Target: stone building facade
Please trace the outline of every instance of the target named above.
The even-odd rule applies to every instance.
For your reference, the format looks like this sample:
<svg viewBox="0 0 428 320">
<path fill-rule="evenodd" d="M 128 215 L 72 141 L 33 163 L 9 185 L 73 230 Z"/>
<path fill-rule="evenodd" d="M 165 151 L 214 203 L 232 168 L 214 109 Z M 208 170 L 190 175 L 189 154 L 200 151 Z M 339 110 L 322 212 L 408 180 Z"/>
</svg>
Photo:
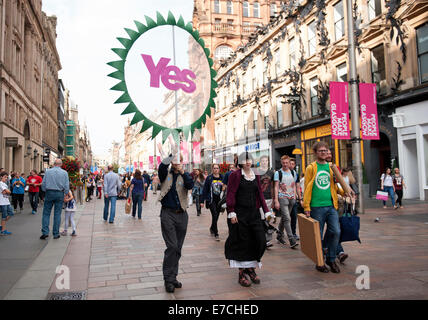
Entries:
<svg viewBox="0 0 428 320">
<path fill-rule="evenodd" d="M 348 40 L 346 10 L 346 0 L 334 1 L 288 1 L 277 18 L 273 19 L 266 28 L 262 28 L 245 46 L 236 51 L 236 57 L 231 57 L 222 64 L 217 79 L 219 83 L 215 121 L 216 125 L 216 146 L 226 149 L 222 158 L 226 158 L 227 149 L 242 144 L 251 147 L 247 140 L 251 136 L 257 141 L 262 132 L 268 132 L 269 140 L 268 146 L 272 167 L 279 168 L 281 155 L 299 153 L 297 160 L 303 170 L 314 158 L 311 148 L 316 141 L 324 140 L 330 145 L 337 164 L 341 167 L 352 167 L 352 146 L 349 140 L 331 140 L 329 100 L 329 83 L 333 81 L 348 82 L 349 68 L 347 50 Z M 428 20 L 428 0 L 407 0 L 400 3 L 368 0 L 357 0 L 354 14 L 357 18 L 357 67 L 359 82 L 377 83 L 377 94 L 381 141 L 363 141 L 363 160 L 371 194 L 375 193 L 381 172 L 395 161 L 399 163 L 396 132 L 391 116 L 400 104 L 427 100 L 427 62 L 426 27 Z M 256 156 L 261 156 L 263 150 L 256 150 Z"/>
<path fill-rule="evenodd" d="M 0 2 L 0 166 L 9 171 L 13 170 L 27 173 L 32 169 L 43 170 L 43 157 L 46 148 L 50 148 L 52 157 L 58 152 L 58 126 L 57 119 L 58 97 L 58 72 L 61 68 L 60 60 L 56 48 L 56 17 L 47 17 L 42 11 L 42 4 L 40 0 L 5 0 Z"/>
</svg>

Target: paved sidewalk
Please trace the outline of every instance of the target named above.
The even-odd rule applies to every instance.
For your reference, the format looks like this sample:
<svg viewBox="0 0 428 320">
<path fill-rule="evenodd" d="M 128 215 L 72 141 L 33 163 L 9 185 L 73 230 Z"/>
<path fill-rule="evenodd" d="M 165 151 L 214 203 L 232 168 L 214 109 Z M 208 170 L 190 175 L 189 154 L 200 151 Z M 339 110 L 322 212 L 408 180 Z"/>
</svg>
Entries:
<svg viewBox="0 0 428 320">
<path fill-rule="evenodd" d="M 197 217 L 194 205 L 189 210 L 189 225 L 181 259 L 178 279 L 183 283 L 183 288 L 176 290 L 174 294 L 166 293 L 163 286 L 162 263 L 165 246 L 160 231 L 160 205 L 155 203 L 153 194 L 149 194 L 149 202 L 143 202 L 143 220 L 134 219 L 124 213 L 125 201 L 118 201 L 115 224 L 111 225 L 102 220 L 103 200 L 96 200 L 81 211 L 76 238 L 62 237 L 55 248 L 52 238 L 37 260 L 45 253 L 48 258 L 62 244 L 62 258 L 51 262 L 69 266 L 71 273 L 71 287 L 67 290 L 58 290 L 55 285 L 55 271 L 46 272 L 43 288 L 47 292 L 85 292 L 87 300 L 102 299 L 148 300 L 167 299 L 227 299 L 233 300 L 256 299 L 428 299 L 428 203 L 408 202 L 409 207 L 399 210 L 377 208 L 369 209 L 361 219 L 361 244 L 355 242 L 343 244 L 350 257 L 340 274 L 323 274 L 315 271 L 313 263 L 301 253 L 300 249 L 294 250 L 276 243 L 263 257 L 263 267 L 259 272 L 262 283 L 245 289 L 238 284 L 237 272 L 229 268 L 224 257 L 224 242 L 228 234 L 225 213 L 219 219 L 220 242 L 214 241 L 209 232 L 211 214 L 204 208 L 202 216 Z M 370 269 L 370 290 L 357 290 L 355 284 L 357 276 L 355 272 L 358 265 L 367 265 Z M 20 279 L 21 286 L 28 289 L 33 285 L 29 277 Z M 380 217 L 380 223 L 373 222 L 376 217 Z"/>
</svg>

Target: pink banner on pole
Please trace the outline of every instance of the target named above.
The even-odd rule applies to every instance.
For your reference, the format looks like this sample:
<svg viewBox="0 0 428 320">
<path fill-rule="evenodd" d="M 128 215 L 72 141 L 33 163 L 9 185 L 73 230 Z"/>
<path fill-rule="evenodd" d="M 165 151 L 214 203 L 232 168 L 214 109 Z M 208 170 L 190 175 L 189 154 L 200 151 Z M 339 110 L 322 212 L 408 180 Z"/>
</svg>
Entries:
<svg viewBox="0 0 428 320">
<path fill-rule="evenodd" d="M 377 97 L 376 84 L 366 83 L 360 83 L 359 87 L 360 99 L 361 121 L 362 139 L 367 140 L 380 140 L 377 107 Z"/>
<path fill-rule="evenodd" d="M 201 157 L 200 142 L 193 142 L 193 163 L 196 164 L 200 164 L 201 162 Z"/>
<path fill-rule="evenodd" d="M 161 163 L 161 157 L 159 156 L 157 156 L 157 166 L 158 168 Z"/>
<path fill-rule="evenodd" d="M 136 162 L 134 162 L 134 170 L 138 169 L 138 163 Z"/>
<path fill-rule="evenodd" d="M 140 169 L 143 169 L 143 162 L 141 162 L 139 163 Z"/>
<path fill-rule="evenodd" d="M 332 139 L 350 139 L 349 114 L 348 86 L 348 82 L 330 82 L 330 101 L 331 123 L 331 129 Z"/>
<path fill-rule="evenodd" d="M 154 169 L 154 156 L 149 156 L 149 169 Z"/>
<path fill-rule="evenodd" d="M 187 141 L 182 141 L 180 145 L 180 150 L 183 157 L 183 164 L 188 164 L 189 162 L 189 158 L 188 145 Z"/>
</svg>

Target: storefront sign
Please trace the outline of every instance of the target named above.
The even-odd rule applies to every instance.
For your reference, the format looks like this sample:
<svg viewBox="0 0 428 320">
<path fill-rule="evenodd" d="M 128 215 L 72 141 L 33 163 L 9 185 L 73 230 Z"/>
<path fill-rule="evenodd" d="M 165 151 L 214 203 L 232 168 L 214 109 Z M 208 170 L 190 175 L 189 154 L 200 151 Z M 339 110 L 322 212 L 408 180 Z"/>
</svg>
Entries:
<svg viewBox="0 0 428 320">
<path fill-rule="evenodd" d="M 380 140 L 378 119 L 377 108 L 377 101 L 376 84 L 364 83 L 359 84 L 360 99 L 361 119 L 362 139 L 367 140 Z"/>
<path fill-rule="evenodd" d="M 348 84 L 347 82 L 330 82 L 330 101 L 331 123 L 331 131 L 332 139 L 350 139 L 349 116 Z"/>
<path fill-rule="evenodd" d="M 297 142 L 297 137 L 298 139 L 297 133 L 294 133 L 286 137 L 275 138 L 273 139 L 273 143 L 275 146 L 278 145 L 292 144 L 296 144 Z"/>
<path fill-rule="evenodd" d="M 248 152 L 259 151 L 260 149 L 260 144 L 259 142 L 257 143 L 250 144 L 245 146 L 245 151 Z"/>
</svg>

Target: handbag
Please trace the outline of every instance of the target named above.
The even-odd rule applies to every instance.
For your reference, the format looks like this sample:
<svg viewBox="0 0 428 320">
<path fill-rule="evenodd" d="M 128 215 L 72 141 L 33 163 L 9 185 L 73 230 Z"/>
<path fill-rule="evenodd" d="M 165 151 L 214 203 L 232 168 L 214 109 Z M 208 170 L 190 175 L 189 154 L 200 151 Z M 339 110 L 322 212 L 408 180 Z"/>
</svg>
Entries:
<svg viewBox="0 0 428 320">
<path fill-rule="evenodd" d="M 388 193 L 384 191 L 378 190 L 376 195 L 376 199 L 386 201 L 388 200 Z"/>
<path fill-rule="evenodd" d="M 131 208 L 132 200 L 129 198 L 128 197 L 125 207 L 125 212 L 126 214 L 130 214 L 131 212 Z"/>
<path fill-rule="evenodd" d="M 341 231 L 339 243 L 343 242 L 356 241 L 361 242 L 359 235 L 360 223 L 360 217 L 349 212 L 345 212 L 343 216 L 339 218 L 340 227 Z"/>
</svg>

